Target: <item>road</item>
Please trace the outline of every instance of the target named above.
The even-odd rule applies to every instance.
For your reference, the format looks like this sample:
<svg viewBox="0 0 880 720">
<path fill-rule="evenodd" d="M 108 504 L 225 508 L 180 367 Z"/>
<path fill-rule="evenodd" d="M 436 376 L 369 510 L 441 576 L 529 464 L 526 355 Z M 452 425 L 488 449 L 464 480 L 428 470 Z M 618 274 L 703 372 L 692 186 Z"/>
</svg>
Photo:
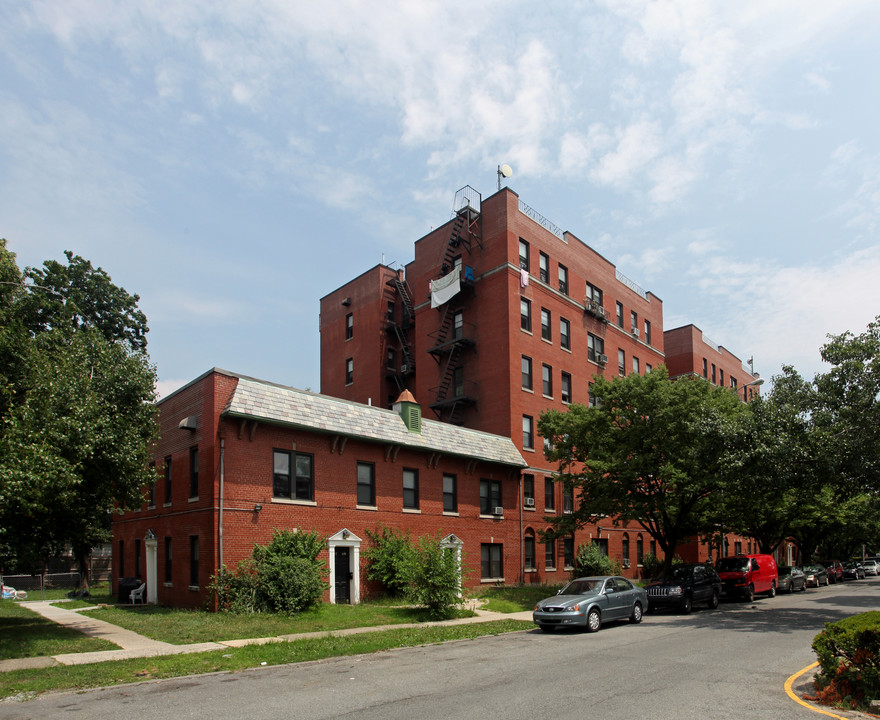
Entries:
<svg viewBox="0 0 880 720">
<path fill-rule="evenodd" d="M 880 578 L 872 578 L 770 599 L 758 599 L 752 604 L 723 602 L 718 611 L 697 610 L 690 616 L 663 613 L 647 616 L 641 625 L 611 624 L 596 634 L 525 632 L 311 663 L 137 684 L 112 689 L 52 695 L 26 703 L 0 705 L 0 718 L 88 718 L 96 720 L 127 718 L 173 719 L 236 718 L 316 720 L 356 717 L 361 720 L 564 718 L 738 719 L 785 720 L 822 716 L 793 702 L 784 692 L 785 679 L 816 660 L 809 645 L 825 623 L 880 606 Z"/>
</svg>

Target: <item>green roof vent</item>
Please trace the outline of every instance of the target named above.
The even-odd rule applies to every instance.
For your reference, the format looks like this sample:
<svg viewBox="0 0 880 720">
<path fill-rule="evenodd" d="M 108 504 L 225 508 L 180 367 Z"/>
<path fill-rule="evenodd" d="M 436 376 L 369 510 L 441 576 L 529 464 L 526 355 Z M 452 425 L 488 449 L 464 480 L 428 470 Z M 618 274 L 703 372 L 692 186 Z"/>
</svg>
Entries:
<svg viewBox="0 0 880 720">
<path fill-rule="evenodd" d="M 421 408 L 409 390 L 404 390 L 395 403 L 393 407 L 394 411 L 400 415 L 409 432 L 419 434 L 421 433 Z"/>
</svg>

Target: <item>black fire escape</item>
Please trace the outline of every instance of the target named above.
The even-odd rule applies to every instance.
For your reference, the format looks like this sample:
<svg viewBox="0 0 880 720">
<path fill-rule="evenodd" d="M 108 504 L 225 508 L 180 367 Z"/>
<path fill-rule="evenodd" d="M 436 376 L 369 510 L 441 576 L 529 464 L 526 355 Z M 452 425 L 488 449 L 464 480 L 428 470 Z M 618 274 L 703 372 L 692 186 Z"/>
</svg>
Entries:
<svg viewBox="0 0 880 720">
<path fill-rule="evenodd" d="M 415 357 L 409 337 L 415 318 L 411 292 L 405 280 L 397 276 L 387 282 L 386 298 L 388 302 L 388 313 L 386 319 L 386 330 L 393 339 L 393 344 L 400 352 L 399 364 L 396 360 L 386 362 L 386 378 L 393 382 L 399 393 L 408 388 L 410 380 L 415 375 Z M 400 320 L 397 319 L 397 309 L 400 305 Z"/>
<path fill-rule="evenodd" d="M 475 324 L 465 320 L 468 301 L 473 294 L 474 282 L 473 269 L 462 261 L 464 252 L 471 256 L 475 246 L 482 247 L 480 204 L 480 195 L 467 185 L 456 194 L 456 210 L 449 238 L 442 258 L 439 279 L 453 272 L 459 272 L 460 292 L 437 308 L 441 316 L 440 324 L 437 330 L 429 335 L 435 341 L 429 351 L 438 364 L 440 385 L 432 389 L 434 400 L 430 406 L 441 421 L 462 425 L 464 410 L 477 404 L 477 383 L 466 379 L 465 362 L 469 354 L 475 352 Z"/>
</svg>

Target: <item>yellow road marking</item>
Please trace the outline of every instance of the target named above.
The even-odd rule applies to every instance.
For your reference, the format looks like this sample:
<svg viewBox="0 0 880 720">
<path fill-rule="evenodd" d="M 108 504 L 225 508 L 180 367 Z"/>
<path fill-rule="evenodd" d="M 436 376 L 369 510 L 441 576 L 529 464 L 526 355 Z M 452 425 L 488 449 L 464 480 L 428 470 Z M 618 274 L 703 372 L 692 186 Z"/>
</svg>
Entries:
<svg viewBox="0 0 880 720">
<path fill-rule="evenodd" d="M 794 674 L 787 679 L 784 686 L 785 690 L 789 697 L 799 704 L 818 713 L 840 720 L 847 720 L 847 718 L 819 708 L 812 704 L 805 701 L 797 696 L 792 689 L 794 682 L 804 674 L 809 671 L 817 667 L 819 663 L 815 662 Z"/>
</svg>

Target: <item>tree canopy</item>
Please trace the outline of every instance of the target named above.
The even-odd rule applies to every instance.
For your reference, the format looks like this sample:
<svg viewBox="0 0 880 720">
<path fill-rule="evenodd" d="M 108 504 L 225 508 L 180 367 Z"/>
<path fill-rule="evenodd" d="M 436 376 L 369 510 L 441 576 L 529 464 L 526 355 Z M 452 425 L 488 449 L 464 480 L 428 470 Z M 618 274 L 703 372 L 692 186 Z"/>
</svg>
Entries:
<svg viewBox="0 0 880 720">
<path fill-rule="evenodd" d="M 6 563 L 41 561 L 69 545 L 83 568 L 93 545 L 109 538 L 109 515 L 118 507 L 140 505 L 144 488 L 156 478 L 148 463 L 156 433 L 154 400 L 155 372 L 146 353 L 146 318 L 137 308 L 137 297 L 112 284 L 108 274 L 69 252 L 67 267 L 48 261 L 41 270 L 18 271 L 13 255 L 0 240 L 0 378 L 0 552 Z"/>
</svg>

